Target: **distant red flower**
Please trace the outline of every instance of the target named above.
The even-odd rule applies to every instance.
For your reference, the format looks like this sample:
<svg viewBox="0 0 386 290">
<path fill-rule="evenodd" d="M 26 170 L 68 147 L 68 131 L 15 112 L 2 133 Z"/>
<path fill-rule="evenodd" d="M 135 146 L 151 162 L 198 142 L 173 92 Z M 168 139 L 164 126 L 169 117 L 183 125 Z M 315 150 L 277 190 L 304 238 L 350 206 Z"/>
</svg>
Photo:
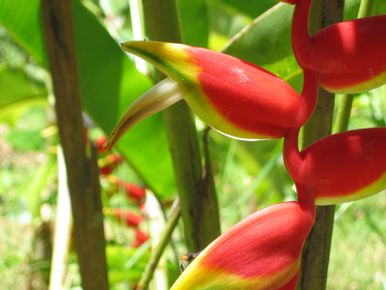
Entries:
<svg viewBox="0 0 386 290">
<path fill-rule="evenodd" d="M 146 233 L 139 229 L 137 229 L 135 233 L 135 240 L 133 244 L 133 247 L 138 247 L 142 245 L 144 243 L 149 240 L 149 237 Z"/>
<path fill-rule="evenodd" d="M 105 212 L 108 214 L 115 216 L 117 220 L 121 222 L 125 222 L 127 226 L 136 228 L 141 224 L 144 219 L 143 216 L 140 215 L 131 211 L 122 209 L 110 209 Z"/>
</svg>

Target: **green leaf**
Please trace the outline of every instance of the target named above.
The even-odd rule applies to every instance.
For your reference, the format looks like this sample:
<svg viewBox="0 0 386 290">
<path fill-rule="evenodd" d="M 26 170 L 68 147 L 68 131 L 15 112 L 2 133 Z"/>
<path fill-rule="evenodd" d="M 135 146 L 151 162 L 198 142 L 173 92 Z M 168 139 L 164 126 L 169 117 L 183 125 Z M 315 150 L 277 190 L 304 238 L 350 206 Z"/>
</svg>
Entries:
<svg viewBox="0 0 386 290">
<path fill-rule="evenodd" d="M 219 0 L 215 2 L 220 2 L 229 6 L 236 10 L 240 13 L 242 13 L 249 16 L 250 17 L 254 18 L 262 13 L 276 4 L 277 4 L 277 0 L 267 0 L 263 1 L 259 0 L 246 1 L 234 0 Z"/>
<path fill-rule="evenodd" d="M 84 108 L 93 119 L 105 132 L 109 133 L 130 102 L 138 97 L 151 86 L 151 82 L 137 71 L 134 65 L 120 49 L 118 45 L 107 32 L 97 19 L 78 0 L 72 1 L 77 58 L 80 77 L 81 92 Z M 164 127 L 160 116 L 155 116 L 138 125 L 126 135 L 118 145 L 119 150 L 152 190 L 161 196 L 167 196 L 175 192 L 174 181 Z M 40 26 L 40 0 L 28 0 L 14 1 L 6 0 L 1 3 L 0 21 L 20 45 L 30 53 L 39 62 L 44 64 L 46 57 L 43 47 L 43 41 L 42 30 Z"/>
<path fill-rule="evenodd" d="M 0 106 L 0 110 L 17 102 L 21 102 L 27 99 L 34 98 L 42 98 L 47 96 L 47 92 L 44 87 L 32 81 L 25 73 L 22 69 L 12 69 L 8 67 L 4 66 L 0 66 L 0 85 L 1 91 Z"/>
<path fill-rule="evenodd" d="M 293 7 L 289 5 L 280 3 L 276 5 L 255 19 L 242 31 L 237 35 L 235 40 L 226 48 L 225 52 L 232 55 L 243 58 L 243 59 L 262 66 L 265 65 L 276 62 L 281 59 L 285 58 L 292 54 L 290 37 L 291 30 L 290 26 L 293 12 Z"/>
<path fill-rule="evenodd" d="M 203 47 L 208 47 L 209 22 L 208 17 L 207 5 L 205 0 L 197 0 L 193 1 L 189 0 L 177 0 L 180 17 L 183 40 L 184 43 L 191 45 Z"/>
<path fill-rule="evenodd" d="M 45 53 L 41 23 L 40 14 L 40 1 L 34 0 L 29 1 L 27 0 L 18 1 L 8 0 L 2 0 L 0 6 L 0 24 L 5 27 L 12 36 L 26 51 L 32 55 L 39 64 L 46 65 L 47 62 Z"/>
</svg>

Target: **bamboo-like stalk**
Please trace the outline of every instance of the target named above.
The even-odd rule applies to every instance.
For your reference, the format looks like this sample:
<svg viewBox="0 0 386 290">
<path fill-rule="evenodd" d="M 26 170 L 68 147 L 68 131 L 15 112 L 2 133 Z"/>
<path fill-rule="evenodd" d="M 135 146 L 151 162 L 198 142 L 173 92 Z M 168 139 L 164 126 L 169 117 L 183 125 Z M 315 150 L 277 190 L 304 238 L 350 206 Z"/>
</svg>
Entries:
<svg viewBox="0 0 386 290">
<path fill-rule="evenodd" d="M 176 226 L 177 226 L 180 215 L 180 207 L 178 203 L 173 206 L 164 229 L 160 237 L 157 246 L 153 250 L 149 261 L 143 273 L 136 289 L 139 290 L 147 290 L 155 270 L 162 255 L 165 249 L 171 238 L 171 236 Z"/>
<path fill-rule="evenodd" d="M 57 154 L 58 156 L 58 176 L 59 176 L 57 208 L 53 244 L 53 250 L 51 262 L 51 269 L 49 283 L 49 290 L 59 290 L 63 289 L 63 283 L 65 275 L 65 267 L 70 247 L 72 228 L 71 204 L 69 191 L 67 183 L 67 177 L 62 147 L 58 146 Z"/>
<path fill-rule="evenodd" d="M 42 7 L 45 41 L 52 78 L 55 97 L 55 107 L 60 138 L 65 160 L 71 201 L 74 229 L 75 244 L 78 256 L 83 290 L 108 290 L 108 284 L 102 209 L 100 195 L 99 172 L 96 157 L 96 149 L 92 147 L 90 159 L 86 153 L 86 149 L 80 95 L 79 80 L 75 55 L 75 50 L 70 1 L 64 0 L 42 0 Z"/>
<path fill-rule="evenodd" d="M 304 290 L 322 290 L 326 289 L 328 267 L 335 208 L 334 206 L 324 206 L 322 207 L 317 207 L 315 224 L 304 246 L 302 258 L 302 264 L 298 288 Z M 325 136 L 331 133 L 332 125 L 334 102 L 334 95 L 320 88 L 319 87 L 318 102 L 315 112 L 304 128 L 303 133 L 303 147 L 308 145 Z M 341 20 L 343 13 L 344 0 L 322 0 L 313 2 L 312 10 L 310 20 L 310 29 L 313 33 L 321 28 Z"/>
<path fill-rule="evenodd" d="M 217 198 L 210 172 L 204 169 L 201 163 L 201 157 L 195 124 L 192 114 L 184 101 L 181 101 L 164 111 L 164 118 L 168 136 L 170 150 L 172 155 L 174 171 L 181 208 L 181 214 L 184 225 L 184 234 L 187 247 L 189 251 L 196 252 L 202 249 L 220 234 L 220 228 Z M 148 37 L 153 40 L 176 42 L 181 42 L 181 36 L 176 8 L 176 4 L 174 0 L 143 0 L 143 4 L 146 28 Z M 162 77 L 159 73 L 155 79 L 160 80 Z"/>
</svg>

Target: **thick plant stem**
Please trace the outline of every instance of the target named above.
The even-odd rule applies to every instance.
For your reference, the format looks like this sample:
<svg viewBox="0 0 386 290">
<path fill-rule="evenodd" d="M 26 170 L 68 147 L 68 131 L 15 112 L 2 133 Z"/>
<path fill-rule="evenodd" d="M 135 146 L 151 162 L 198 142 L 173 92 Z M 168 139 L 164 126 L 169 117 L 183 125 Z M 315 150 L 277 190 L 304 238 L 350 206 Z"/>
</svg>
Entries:
<svg viewBox="0 0 386 290">
<path fill-rule="evenodd" d="M 348 129 L 350 116 L 353 102 L 353 97 L 355 97 L 351 94 L 345 94 L 341 96 L 341 101 L 339 105 L 336 120 L 334 131 L 336 133 L 345 131 Z"/>
<path fill-rule="evenodd" d="M 159 241 L 156 247 L 153 251 L 151 255 L 150 259 L 143 273 L 138 285 L 136 289 L 139 290 L 147 290 L 153 276 L 154 272 L 165 249 L 171 238 L 171 236 L 176 226 L 177 226 L 180 215 L 180 207 L 178 203 L 173 206 L 170 215 L 161 236 L 160 235 Z"/>
<path fill-rule="evenodd" d="M 73 219 L 75 243 L 78 256 L 83 290 L 108 290 L 108 285 L 102 208 L 100 196 L 99 171 L 97 165 L 96 150 L 92 147 L 90 159 L 86 154 L 86 150 L 79 83 L 76 61 L 70 1 L 66 0 L 42 0 L 42 12 L 44 23 L 45 40 L 55 95 L 55 106 L 59 131 L 66 167 Z"/>
<path fill-rule="evenodd" d="M 303 251 L 301 272 L 298 285 L 298 289 L 307 290 L 322 290 L 326 289 L 328 267 L 335 208 L 334 206 L 325 206 L 321 207 L 317 207 L 314 227 L 306 241 Z M 315 112 L 305 127 L 303 133 L 303 147 L 304 147 L 331 133 L 334 102 L 334 95 L 319 88 L 319 100 Z M 310 28 L 311 32 L 316 31 L 323 27 L 341 20 L 343 12 L 344 0 L 323 0 L 319 1 L 314 0 L 310 20 Z"/>
<path fill-rule="evenodd" d="M 206 178 L 212 175 L 203 169 L 197 134 L 193 117 L 187 105 L 181 101 L 164 111 L 164 118 L 166 127 L 173 161 L 174 170 L 181 208 L 181 213 L 184 225 L 185 240 L 188 250 L 192 252 L 196 252 L 201 250 L 220 234 L 220 228 L 218 208 L 216 193 L 214 189 L 212 178 Z M 143 5 L 147 35 L 153 40 L 176 42 L 181 42 L 181 37 L 178 20 L 178 15 L 176 9 L 176 4 L 174 0 L 143 0 Z M 162 77 L 159 73 L 155 79 L 160 80 Z"/>
</svg>

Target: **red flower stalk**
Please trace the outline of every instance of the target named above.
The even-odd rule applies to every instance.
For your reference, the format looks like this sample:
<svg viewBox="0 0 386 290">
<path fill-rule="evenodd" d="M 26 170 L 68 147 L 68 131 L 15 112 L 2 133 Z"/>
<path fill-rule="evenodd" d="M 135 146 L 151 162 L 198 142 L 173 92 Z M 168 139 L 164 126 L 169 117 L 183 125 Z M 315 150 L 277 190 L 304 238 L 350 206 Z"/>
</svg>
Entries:
<svg viewBox="0 0 386 290">
<path fill-rule="evenodd" d="M 295 182 L 299 193 L 309 194 L 314 198 L 317 205 L 328 205 L 351 201 L 363 198 L 377 193 L 386 188 L 386 156 L 385 152 L 386 144 L 386 127 L 381 128 L 374 128 L 349 131 L 329 136 L 320 140 L 299 152 L 298 147 L 298 134 L 299 130 L 295 130 L 285 138 L 284 149 L 284 157 L 285 163 L 290 175 Z"/>
<path fill-rule="evenodd" d="M 144 218 L 142 216 L 130 211 L 121 209 L 117 208 L 119 209 L 107 209 L 105 210 L 105 214 L 109 215 L 113 215 L 117 220 L 121 222 L 125 222 L 127 226 L 137 228 Z"/>
<path fill-rule="evenodd" d="M 316 99 L 316 82 L 312 73 L 305 72 L 305 86 L 301 96 L 284 81 L 267 71 L 257 66 L 229 55 L 216 52 L 206 49 L 178 44 L 148 41 L 137 41 L 122 44 L 123 49 L 139 56 L 150 62 L 176 82 L 176 87 L 170 80 L 160 84 L 163 89 L 161 95 L 154 93 L 155 89 L 146 94 L 130 107 L 112 133 L 108 147 L 112 146 L 123 133 L 127 129 L 143 117 L 158 111 L 179 100 L 182 96 L 195 113 L 211 126 L 224 134 L 243 139 L 279 138 L 284 136 L 293 128 L 302 126 L 313 111 Z M 172 101 L 167 102 L 171 97 Z"/>
<path fill-rule="evenodd" d="M 336 23 L 327 27 L 312 35 L 309 34 L 308 27 L 308 23 L 310 8 L 312 0 L 289 0 L 284 2 L 296 5 L 293 18 L 292 31 L 292 44 L 295 56 L 301 67 L 314 72 L 321 86 L 332 92 L 352 93 L 356 93 L 368 90 L 379 86 L 386 83 L 386 15 L 376 16 Z"/>
<path fill-rule="evenodd" d="M 187 290 L 214 289 L 235 290 L 239 289 L 260 290 L 291 290 L 295 289 L 300 265 L 302 248 L 305 240 L 314 222 L 314 207 L 311 199 L 304 202 L 287 202 L 274 205 L 257 212 L 248 217 L 220 236 L 198 255 L 177 280 L 170 290 Z"/>
</svg>

